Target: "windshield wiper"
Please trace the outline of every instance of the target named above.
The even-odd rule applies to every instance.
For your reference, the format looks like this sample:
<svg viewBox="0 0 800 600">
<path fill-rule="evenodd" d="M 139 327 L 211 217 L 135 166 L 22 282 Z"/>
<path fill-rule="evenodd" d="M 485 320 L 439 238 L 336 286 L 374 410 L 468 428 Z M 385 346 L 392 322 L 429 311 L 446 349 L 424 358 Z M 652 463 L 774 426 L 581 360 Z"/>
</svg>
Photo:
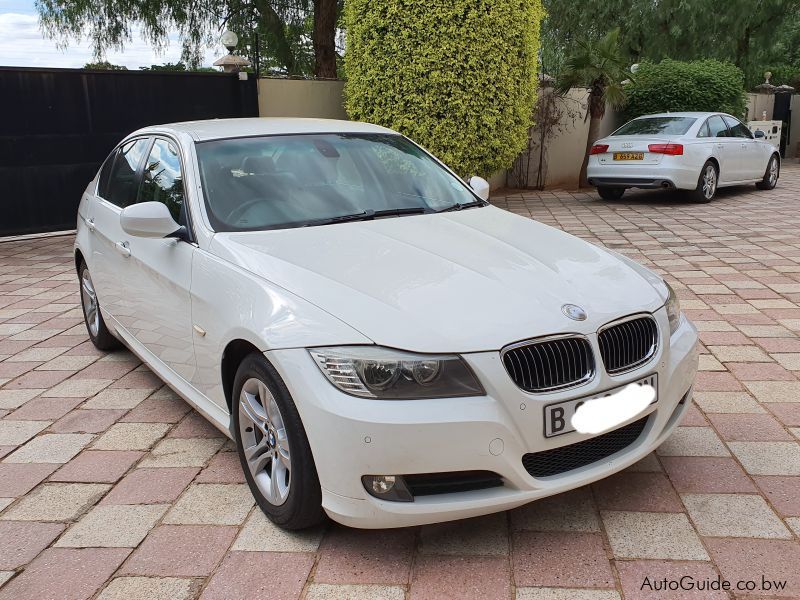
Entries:
<svg viewBox="0 0 800 600">
<path fill-rule="evenodd" d="M 400 208 L 373 210 L 370 209 L 357 213 L 307 221 L 303 222 L 296 226 L 303 227 L 324 225 L 355 221 L 361 221 L 372 220 L 379 217 L 411 215 L 427 213 L 431 211 L 425 207 L 402 207 Z"/>
<path fill-rule="evenodd" d="M 448 207 L 434 211 L 437 213 L 450 212 L 455 211 L 459 211 L 465 208 L 470 208 L 480 206 L 484 206 L 486 202 L 477 200 L 472 202 L 464 203 L 457 203 Z"/>
</svg>

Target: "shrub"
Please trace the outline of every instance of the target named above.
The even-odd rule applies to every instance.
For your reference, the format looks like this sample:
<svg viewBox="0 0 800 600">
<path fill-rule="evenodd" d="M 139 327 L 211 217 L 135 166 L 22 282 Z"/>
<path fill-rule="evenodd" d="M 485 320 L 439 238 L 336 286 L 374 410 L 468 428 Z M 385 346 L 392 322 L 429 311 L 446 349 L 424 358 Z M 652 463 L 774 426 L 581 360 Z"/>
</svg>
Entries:
<svg viewBox="0 0 800 600">
<path fill-rule="evenodd" d="M 488 175 L 500 168 L 507 168 L 525 147 L 535 105 L 540 22 L 544 14 L 540 0 L 431 0 L 427 2 L 410 2 L 402 0 L 346 0 L 343 20 L 347 31 L 345 60 L 345 107 L 351 118 L 371 122 L 398 130 L 424 146 L 462 175 Z"/>
<path fill-rule="evenodd" d="M 716 111 L 725 112 L 737 116 L 743 116 L 746 108 L 746 97 L 744 89 L 744 77 L 742 71 L 733 64 L 714 60 L 706 60 L 683 62 L 666 59 L 659 63 L 642 63 L 635 75 L 635 81 L 626 86 L 628 97 L 626 116 L 634 117 L 650 113 L 688 111 Z"/>
</svg>

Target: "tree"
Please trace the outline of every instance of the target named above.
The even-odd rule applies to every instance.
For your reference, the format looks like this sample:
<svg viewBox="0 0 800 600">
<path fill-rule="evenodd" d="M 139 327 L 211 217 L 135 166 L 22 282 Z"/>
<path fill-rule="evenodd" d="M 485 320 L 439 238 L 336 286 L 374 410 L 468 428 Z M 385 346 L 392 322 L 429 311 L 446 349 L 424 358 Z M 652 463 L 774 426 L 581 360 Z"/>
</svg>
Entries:
<svg viewBox="0 0 800 600">
<path fill-rule="evenodd" d="M 451 0 L 431 3 L 400 0 L 347 0 L 344 10 L 344 22 L 347 35 L 344 66 L 346 75 L 346 109 L 352 118 L 384 125 L 400 131 L 426 147 L 462 175 L 488 176 L 498 169 L 509 167 L 526 145 L 535 100 L 539 26 L 543 13 L 540 0 Z"/>
<path fill-rule="evenodd" d="M 218 69 L 211 67 L 191 67 L 182 62 L 174 63 L 168 63 L 170 62 L 159 65 L 142 66 L 138 69 L 144 71 L 167 72 L 185 72 L 189 71 L 194 72 L 219 72 Z"/>
<path fill-rule="evenodd" d="M 127 70 L 127 67 L 113 64 L 107 61 L 99 61 L 97 62 L 90 62 L 85 64 L 83 68 L 93 70 Z"/>
<path fill-rule="evenodd" d="M 572 88 L 581 87 L 588 89 L 587 108 L 587 117 L 589 121 L 586 149 L 580 174 L 580 185 L 587 185 L 587 168 L 590 148 L 599 137 L 600 124 L 605 114 L 607 104 L 614 108 L 621 108 L 625 103 L 626 99 L 623 81 L 633 77 L 626 66 L 627 62 L 620 50 L 619 38 L 620 34 L 619 29 L 613 29 L 598 41 L 580 41 L 577 50 L 565 59 L 563 68 L 557 80 L 557 90 L 564 95 Z"/>
<path fill-rule="evenodd" d="M 588 3 L 583 0 L 544 0 L 548 15 L 543 27 L 542 37 L 545 63 L 554 65 L 554 76 L 578 39 L 599 39 L 612 28 L 620 26 L 620 51 L 629 64 L 646 60 L 657 62 L 665 58 L 680 60 L 715 59 L 733 62 L 749 75 L 755 72 L 763 72 L 763 65 L 781 62 L 793 63 L 800 52 L 800 0 L 691 0 L 610 0 Z"/>
<path fill-rule="evenodd" d="M 225 27 L 239 34 L 242 41 L 242 52 L 251 59 L 256 51 L 256 32 L 260 53 L 266 62 L 282 73 L 293 75 L 306 75 L 312 73 L 319 77 L 335 77 L 337 72 L 336 57 L 336 24 L 340 0 L 208 0 L 201 2 L 188 2 L 184 0 L 128 0 L 124 3 L 113 0 L 35 0 L 44 32 L 65 45 L 71 40 L 88 36 L 99 59 L 108 48 L 120 49 L 131 39 L 133 28 L 139 27 L 143 36 L 159 49 L 166 46 L 170 32 L 178 30 L 183 46 L 183 61 L 192 66 L 199 65 L 202 47 L 209 45 L 218 45 L 218 37 Z"/>
</svg>

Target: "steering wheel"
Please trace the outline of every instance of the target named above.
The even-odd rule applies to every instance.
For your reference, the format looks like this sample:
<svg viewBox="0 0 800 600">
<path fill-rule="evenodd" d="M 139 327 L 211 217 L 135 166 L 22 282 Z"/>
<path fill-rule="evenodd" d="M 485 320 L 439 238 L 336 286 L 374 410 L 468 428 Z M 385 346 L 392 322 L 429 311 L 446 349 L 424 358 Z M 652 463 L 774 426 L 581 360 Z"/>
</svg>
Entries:
<svg viewBox="0 0 800 600">
<path fill-rule="evenodd" d="M 263 202 L 262 198 L 255 198 L 247 201 L 234 208 L 228 214 L 223 220 L 228 224 L 232 224 L 239 220 L 245 213 L 249 209 L 254 206 Z"/>
</svg>

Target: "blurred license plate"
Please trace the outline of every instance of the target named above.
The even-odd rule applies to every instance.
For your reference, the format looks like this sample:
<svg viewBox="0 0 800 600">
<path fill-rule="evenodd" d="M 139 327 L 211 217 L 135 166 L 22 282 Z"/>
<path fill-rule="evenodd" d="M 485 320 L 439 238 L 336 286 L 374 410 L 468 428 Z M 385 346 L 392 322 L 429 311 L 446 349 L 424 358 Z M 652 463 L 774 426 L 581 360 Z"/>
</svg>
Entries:
<svg viewBox="0 0 800 600">
<path fill-rule="evenodd" d="M 619 391 L 628 385 L 611 389 L 593 396 L 568 400 L 553 404 L 544 407 L 545 437 L 547 438 L 572 432 L 575 430 L 571 423 L 572 417 L 580 405 L 589 400 L 606 397 L 611 395 Z M 656 397 L 651 404 L 657 402 L 657 374 L 655 373 L 632 383 L 642 385 L 647 384 L 653 386 L 656 390 Z"/>
<path fill-rule="evenodd" d="M 615 152 L 613 155 L 613 159 L 616 160 L 628 161 L 635 160 L 644 160 L 644 152 Z"/>
</svg>

